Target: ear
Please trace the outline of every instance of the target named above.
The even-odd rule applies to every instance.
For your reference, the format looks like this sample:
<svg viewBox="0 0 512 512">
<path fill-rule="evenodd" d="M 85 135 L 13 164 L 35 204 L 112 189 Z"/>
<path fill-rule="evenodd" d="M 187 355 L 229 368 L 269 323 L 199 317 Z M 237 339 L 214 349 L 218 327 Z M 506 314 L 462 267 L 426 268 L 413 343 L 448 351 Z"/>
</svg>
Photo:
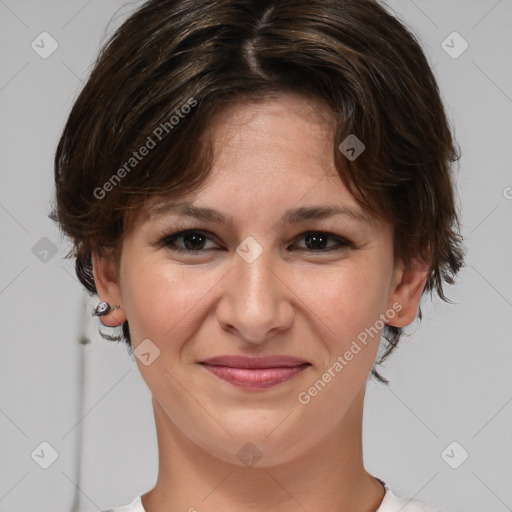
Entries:
<svg viewBox="0 0 512 512">
<path fill-rule="evenodd" d="M 113 310 L 103 316 L 99 317 L 102 324 L 109 327 L 116 327 L 123 324 L 126 320 L 126 314 L 123 305 L 122 296 L 118 278 L 115 260 L 113 256 L 108 257 L 100 256 L 94 251 L 92 254 L 92 260 L 94 280 L 100 301 L 104 301 L 110 304 L 112 308 L 117 305 L 120 306 L 119 309 Z"/>
<path fill-rule="evenodd" d="M 395 316 L 387 321 L 388 325 L 399 327 L 403 327 L 412 323 L 416 318 L 418 313 L 420 300 L 425 287 L 429 272 L 429 266 L 421 260 L 415 260 L 411 266 L 406 268 L 401 263 L 395 268 L 392 293 L 390 299 L 389 307 L 394 304 L 393 309 L 396 313 Z M 398 304 L 402 308 L 397 308 Z"/>
</svg>

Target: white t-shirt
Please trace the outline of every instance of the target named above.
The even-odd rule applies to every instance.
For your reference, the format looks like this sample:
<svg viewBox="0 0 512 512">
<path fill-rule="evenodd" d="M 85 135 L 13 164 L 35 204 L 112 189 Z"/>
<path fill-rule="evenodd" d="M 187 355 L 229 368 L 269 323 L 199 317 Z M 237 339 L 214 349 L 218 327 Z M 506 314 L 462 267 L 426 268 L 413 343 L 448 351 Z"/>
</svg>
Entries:
<svg viewBox="0 0 512 512">
<path fill-rule="evenodd" d="M 425 503 L 419 500 L 402 498 L 395 495 L 390 488 L 388 484 L 380 479 L 378 479 L 383 485 L 386 491 L 383 500 L 376 512 L 442 512 L 437 509 L 432 508 Z M 142 505 L 141 498 L 142 495 L 138 495 L 130 504 L 105 511 L 103 512 L 146 512 Z"/>
</svg>

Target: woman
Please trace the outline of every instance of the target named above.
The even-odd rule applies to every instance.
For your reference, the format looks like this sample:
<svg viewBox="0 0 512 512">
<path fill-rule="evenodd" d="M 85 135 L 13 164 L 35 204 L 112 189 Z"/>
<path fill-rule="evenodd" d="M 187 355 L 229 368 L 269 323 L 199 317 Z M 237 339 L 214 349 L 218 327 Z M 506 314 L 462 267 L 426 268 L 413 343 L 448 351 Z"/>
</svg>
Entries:
<svg viewBox="0 0 512 512">
<path fill-rule="evenodd" d="M 404 328 L 418 317 L 421 296 L 434 291 L 444 300 L 443 283 L 451 283 L 464 261 L 450 166 L 458 157 L 434 76 L 415 37 L 380 5 L 370 0 L 247 1 L 151 0 L 138 9 L 117 31 L 102 52 L 69 117 L 55 157 L 56 197 L 55 219 L 72 240 L 78 278 L 101 301 L 94 312 L 105 326 L 118 327 L 152 395 L 159 450 L 159 472 L 155 487 L 116 512 L 252 510 L 308 511 L 433 511 L 424 502 L 397 497 L 387 483 L 364 470 L 361 434 L 365 385 L 370 374 L 387 383 L 374 366 L 382 335 L 388 343 L 380 362 L 392 352 Z"/>
</svg>

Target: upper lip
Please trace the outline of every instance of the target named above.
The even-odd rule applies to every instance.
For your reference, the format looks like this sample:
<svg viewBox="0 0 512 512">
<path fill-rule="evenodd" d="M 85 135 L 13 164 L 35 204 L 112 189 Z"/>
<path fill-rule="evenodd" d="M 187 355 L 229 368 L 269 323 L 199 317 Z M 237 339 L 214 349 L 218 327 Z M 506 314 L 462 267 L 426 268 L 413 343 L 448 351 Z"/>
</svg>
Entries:
<svg viewBox="0 0 512 512">
<path fill-rule="evenodd" d="M 222 366 L 237 368 L 265 368 L 288 367 L 294 367 L 309 363 L 305 360 L 294 357 L 286 356 L 272 356 L 252 357 L 227 355 L 213 357 L 199 362 L 203 364 Z"/>
</svg>

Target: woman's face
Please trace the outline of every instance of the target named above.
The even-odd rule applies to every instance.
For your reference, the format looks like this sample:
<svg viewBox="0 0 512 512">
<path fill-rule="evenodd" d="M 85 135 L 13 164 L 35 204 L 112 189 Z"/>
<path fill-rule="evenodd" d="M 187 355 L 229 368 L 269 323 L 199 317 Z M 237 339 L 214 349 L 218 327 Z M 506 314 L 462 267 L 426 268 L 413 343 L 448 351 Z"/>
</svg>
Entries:
<svg viewBox="0 0 512 512">
<path fill-rule="evenodd" d="M 261 453 L 260 466 L 283 462 L 316 447 L 349 427 L 359 414 L 365 384 L 375 359 L 384 320 L 393 325 L 405 325 L 414 319 L 426 274 L 404 272 L 402 266 L 394 263 L 391 225 L 367 217 L 339 179 L 332 157 L 333 117 L 319 105 L 290 94 L 258 104 L 239 104 L 222 113 L 212 126 L 215 155 L 211 177 L 200 192 L 172 202 L 167 207 L 133 219 L 122 246 L 118 279 L 109 272 L 107 263 L 94 259 L 95 274 L 101 299 L 123 306 L 102 321 L 108 325 L 118 325 L 127 318 L 139 369 L 152 394 L 156 413 L 173 431 L 179 431 L 195 444 L 220 458 L 238 464 L 245 464 L 239 455 L 243 450 Z M 208 359 L 221 356 L 265 357 L 284 356 L 297 360 L 264 362 L 259 365 L 268 369 L 234 369 L 244 364 L 237 360 L 214 367 L 203 364 Z M 208 209 L 209 215 L 192 216 L 194 209 Z M 188 229 L 189 234 L 170 236 Z"/>
</svg>

